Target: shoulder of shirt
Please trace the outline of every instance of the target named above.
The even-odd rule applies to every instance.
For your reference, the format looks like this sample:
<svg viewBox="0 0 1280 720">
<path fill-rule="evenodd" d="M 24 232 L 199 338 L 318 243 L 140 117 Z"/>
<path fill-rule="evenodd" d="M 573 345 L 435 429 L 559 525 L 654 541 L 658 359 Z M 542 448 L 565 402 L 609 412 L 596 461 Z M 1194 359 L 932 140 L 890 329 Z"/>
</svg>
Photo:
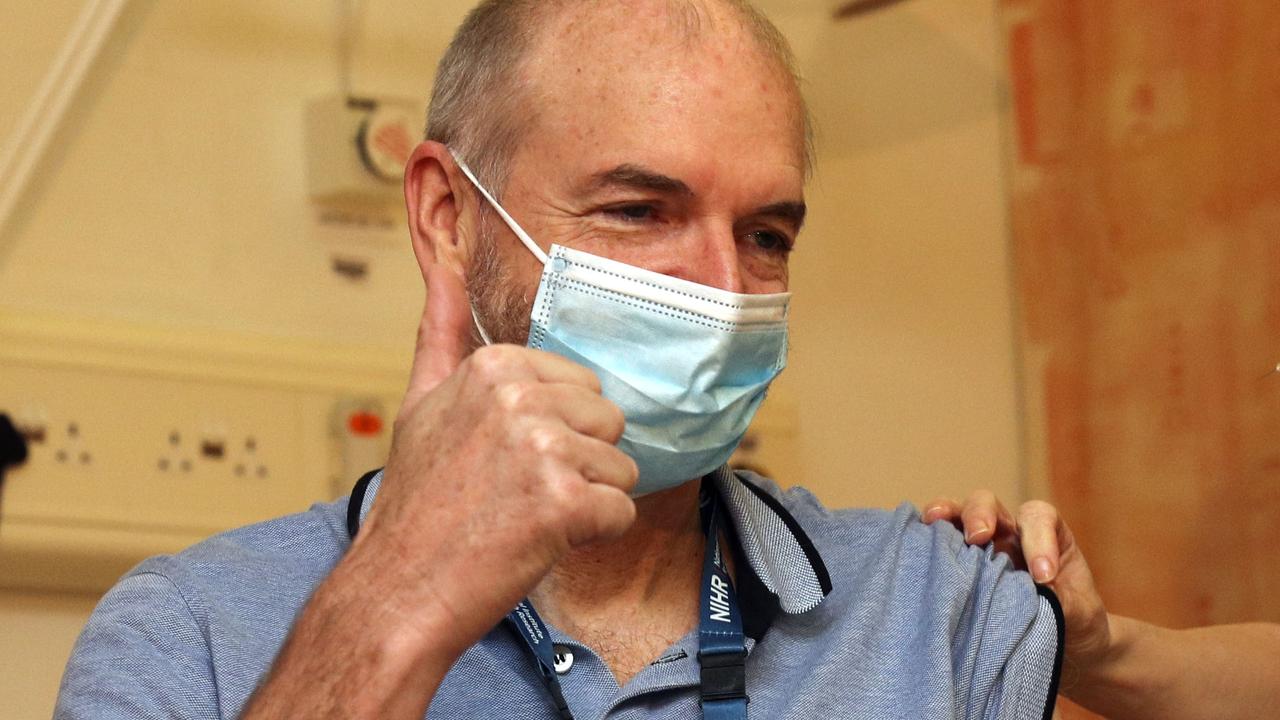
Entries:
<svg viewBox="0 0 1280 720">
<path fill-rule="evenodd" d="M 148 558 L 128 572 L 122 581 L 133 576 L 147 574 L 164 576 L 185 595 L 206 585 L 214 587 L 216 592 L 224 592 L 242 578 L 247 583 L 260 584 L 310 586 L 323 579 L 343 555 L 350 544 L 345 527 L 346 497 L 330 503 L 316 503 L 306 511 L 283 516 L 218 533 L 177 553 Z"/>
<path fill-rule="evenodd" d="M 892 645 L 909 647 L 923 668 L 949 667 L 957 686 L 970 688 L 970 696 L 999 709 L 999 717 L 1051 717 L 1062 665 L 1065 628 L 1061 607 L 1051 591 L 1036 587 L 1026 572 L 1015 569 L 1007 556 L 988 547 L 970 546 L 950 523 L 924 524 L 915 508 L 906 502 L 893 509 L 830 509 L 801 487 L 785 490 L 753 476 L 754 484 L 779 500 L 808 535 L 829 572 L 832 589 L 820 607 L 804 620 L 831 636 L 849 639 L 852 645 L 867 641 L 866 624 L 888 624 Z"/>
<path fill-rule="evenodd" d="M 758 475 L 748 474 L 745 479 L 778 500 L 804 530 L 820 554 L 837 588 L 845 581 L 855 581 L 901 573 L 929 573 L 959 591 L 968 589 L 976 574 L 985 571 L 1000 574 L 1015 572 L 1007 557 L 986 547 L 968 545 L 959 531 L 948 523 L 924 524 L 917 509 L 906 501 L 891 510 L 879 508 L 828 508 L 808 489 L 796 486 L 785 489 Z M 1025 584 L 1030 588 L 1029 575 Z"/>
</svg>

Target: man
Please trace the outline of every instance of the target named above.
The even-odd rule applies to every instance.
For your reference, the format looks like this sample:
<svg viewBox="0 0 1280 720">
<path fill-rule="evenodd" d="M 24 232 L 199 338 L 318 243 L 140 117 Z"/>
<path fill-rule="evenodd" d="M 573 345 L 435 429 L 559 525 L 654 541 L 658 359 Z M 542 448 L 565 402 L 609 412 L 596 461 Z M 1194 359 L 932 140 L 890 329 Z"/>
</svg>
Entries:
<svg viewBox="0 0 1280 720">
<path fill-rule="evenodd" d="M 429 290 L 411 378 L 385 471 L 365 477 L 350 500 L 222 535 L 174 557 L 152 559 L 123 579 L 96 610 L 67 669 L 58 717 L 423 717 L 695 717 L 742 717 L 792 717 L 1043 717 L 1051 710 L 1061 633 L 1054 602 L 1001 555 L 965 546 L 957 532 L 920 525 L 912 512 L 826 511 L 809 495 L 718 469 L 785 356 L 787 259 L 803 220 L 808 125 L 784 42 L 760 15 L 735 0 L 491 0 L 472 12 L 440 65 L 425 141 L 411 157 L 404 184 L 414 250 Z M 1067 610 L 1093 629 L 1105 617 L 1082 562 L 1063 561 L 1060 573 L 1077 577 Z"/>
<path fill-rule="evenodd" d="M 808 137 L 803 106 L 781 37 L 761 17 L 736 1 L 485 2 L 470 16 L 441 63 L 431 104 L 428 137 L 411 156 L 404 185 L 413 247 L 430 291 L 415 361 L 386 469 L 353 497 L 350 528 L 344 504 L 232 533 L 177 556 L 146 564 L 105 598 L 69 668 L 59 710 L 67 717 L 153 716 L 177 710 L 195 717 L 421 717 L 428 704 L 435 717 L 687 717 L 749 710 L 757 717 L 978 715 L 1011 718 L 1045 713 L 1059 638 L 1054 613 L 1027 578 L 948 533 L 930 532 L 909 513 L 829 513 L 808 496 L 716 471 L 785 354 L 787 258 L 803 220 Z M 495 342 L 484 348 L 472 335 L 476 325 Z M 584 349 L 603 332 L 612 342 Z"/>
</svg>

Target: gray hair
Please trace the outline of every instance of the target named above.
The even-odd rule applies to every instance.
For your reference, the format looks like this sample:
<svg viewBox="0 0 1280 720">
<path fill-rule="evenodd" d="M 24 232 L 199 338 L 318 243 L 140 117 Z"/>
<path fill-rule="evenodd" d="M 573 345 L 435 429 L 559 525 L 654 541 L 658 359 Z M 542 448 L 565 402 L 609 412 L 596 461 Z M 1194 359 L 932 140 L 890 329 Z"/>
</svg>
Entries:
<svg viewBox="0 0 1280 720">
<path fill-rule="evenodd" d="M 439 63 L 427 118 L 426 138 L 446 145 L 466 161 L 482 183 L 499 198 L 507 179 L 509 162 L 536 107 L 526 101 L 527 93 L 518 70 L 537 34 L 552 13 L 578 0 L 484 0 L 468 14 Z M 791 77 L 798 94 L 801 82 L 789 43 L 769 19 L 746 0 L 717 0 L 736 11 L 757 43 Z M 692 37 L 697 35 L 701 21 L 697 0 L 669 0 L 679 12 L 675 14 Z M 813 131 L 809 113 L 801 96 L 806 174 L 812 165 Z"/>
</svg>

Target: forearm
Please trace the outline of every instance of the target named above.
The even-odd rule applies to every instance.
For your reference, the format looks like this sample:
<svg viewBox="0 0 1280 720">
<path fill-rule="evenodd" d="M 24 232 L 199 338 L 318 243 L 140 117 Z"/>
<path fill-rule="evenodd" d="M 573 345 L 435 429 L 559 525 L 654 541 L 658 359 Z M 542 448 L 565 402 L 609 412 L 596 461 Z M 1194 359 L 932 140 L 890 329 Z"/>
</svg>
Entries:
<svg viewBox="0 0 1280 720">
<path fill-rule="evenodd" d="M 433 622 L 423 607 L 414 608 L 412 623 L 406 623 L 407 612 L 390 599 L 390 588 L 380 593 L 369 571 L 357 559 L 349 558 L 322 584 L 300 616 L 269 674 L 250 700 L 242 718 L 249 720 L 291 718 L 357 718 L 420 719 L 439 685 L 459 652 L 459 643 L 447 633 L 447 621 Z"/>
<path fill-rule="evenodd" d="M 1173 630 L 1162 628 L 1111 614 L 1112 648 L 1106 658 L 1085 668 L 1067 666 L 1063 693 L 1085 707 L 1115 720 L 1182 720 L 1251 718 L 1280 705 L 1280 626 L 1260 623 Z"/>
</svg>

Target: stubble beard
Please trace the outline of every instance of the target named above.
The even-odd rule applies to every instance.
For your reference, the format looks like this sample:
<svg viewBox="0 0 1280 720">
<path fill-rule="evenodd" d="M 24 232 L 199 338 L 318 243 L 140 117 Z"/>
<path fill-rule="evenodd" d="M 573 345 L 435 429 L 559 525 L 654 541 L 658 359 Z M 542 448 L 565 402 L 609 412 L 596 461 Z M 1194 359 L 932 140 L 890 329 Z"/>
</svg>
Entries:
<svg viewBox="0 0 1280 720">
<path fill-rule="evenodd" d="M 482 326 L 495 344 L 514 344 L 523 346 L 527 344 L 532 298 L 522 296 L 511 270 L 503 263 L 497 248 L 492 212 L 482 209 L 480 214 L 477 250 L 467 274 L 467 285 L 472 305 Z M 484 344 L 477 329 L 472 329 L 478 347 Z"/>
</svg>

